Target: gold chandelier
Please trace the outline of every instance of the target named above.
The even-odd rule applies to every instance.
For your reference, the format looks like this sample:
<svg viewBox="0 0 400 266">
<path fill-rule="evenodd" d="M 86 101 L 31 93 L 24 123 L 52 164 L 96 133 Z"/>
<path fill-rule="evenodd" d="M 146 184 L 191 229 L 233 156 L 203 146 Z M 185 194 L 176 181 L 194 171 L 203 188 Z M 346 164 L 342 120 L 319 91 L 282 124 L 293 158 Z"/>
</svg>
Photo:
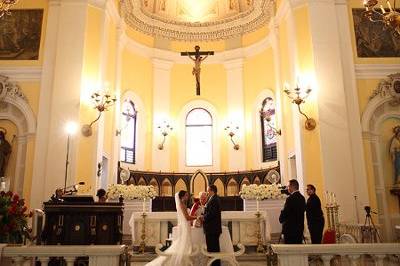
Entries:
<svg viewBox="0 0 400 266">
<path fill-rule="evenodd" d="M 12 6 L 16 4 L 19 0 L 0 0 L 0 18 L 1 18 L 5 15 L 10 15 L 10 11 L 9 11 Z"/>
<path fill-rule="evenodd" d="M 393 29 L 396 34 L 400 36 L 400 13 L 396 9 L 396 0 L 394 0 L 393 8 L 389 0 L 386 1 L 388 9 L 388 11 L 381 5 L 377 8 L 378 0 L 364 0 L 364 6 L 366 10 L 364 12 L 364 16 L 368 18 L 371 22 L 379 22 L 384 23 L 384 25 Z"/>
</svg>

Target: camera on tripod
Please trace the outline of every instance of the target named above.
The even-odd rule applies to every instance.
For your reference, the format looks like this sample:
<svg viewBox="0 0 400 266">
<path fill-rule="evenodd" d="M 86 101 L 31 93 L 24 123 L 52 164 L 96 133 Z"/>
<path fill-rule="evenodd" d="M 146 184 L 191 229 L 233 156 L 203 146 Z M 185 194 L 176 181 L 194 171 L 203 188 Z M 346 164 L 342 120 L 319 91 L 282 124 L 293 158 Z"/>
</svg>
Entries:
<svg viewBox="0 0 400 266">
<path fill-rule="evenodd" d="M 364 209 L 367 215 L 370 215 L 371 213 L 371 207 L 369 206 L 365 206 Z"/>
</svg>

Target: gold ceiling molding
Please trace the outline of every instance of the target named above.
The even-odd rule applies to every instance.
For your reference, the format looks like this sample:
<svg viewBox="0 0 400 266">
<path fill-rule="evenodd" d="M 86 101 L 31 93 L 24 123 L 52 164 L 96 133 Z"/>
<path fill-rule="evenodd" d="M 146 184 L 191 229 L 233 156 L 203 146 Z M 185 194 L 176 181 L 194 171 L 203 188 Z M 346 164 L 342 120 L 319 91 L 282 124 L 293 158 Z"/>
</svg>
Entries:
<svg viewBox="0 0 400 266">
<path fill-rule="evenodd" d="M 239 36 L 256 30 L 263 26 L 268 24 L 274 13 L 274 4 L 272 0 L 218 0 L 214 7 L 208 8 L 201 16 L 197 22 L 190 22 L 193 17 L 189 18 L 186 13 L 188 9 L 179 8 L 179 4 L 189 0 L 121 0 L 121 16 L 127 24 L 135 29 L 155 37 L 160 37 L 172 40 L 189 41 L 213 41 L 227 39 Z M 152 6 L 149 6 L 151 2 Z"/>
</svg>

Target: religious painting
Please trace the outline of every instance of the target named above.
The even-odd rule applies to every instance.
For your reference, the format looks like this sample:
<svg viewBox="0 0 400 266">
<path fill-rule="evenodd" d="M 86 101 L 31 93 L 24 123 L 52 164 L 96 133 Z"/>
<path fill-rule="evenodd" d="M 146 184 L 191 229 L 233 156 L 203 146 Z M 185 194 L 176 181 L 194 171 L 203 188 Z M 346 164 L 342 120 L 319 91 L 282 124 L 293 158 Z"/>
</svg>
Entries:
<svg viewBox="0 0 400 266">
<path fill-rule="evenodd" d="M 0 60 L 38 60 L 40 44 L 43 15 L 43 9 L 35 9 L 33 10 L 12 10 L 11 15 L 7 15 L 0 19 Z"/>
<path fill-rule="evenodd" d="M 376 22 L 372 22 L 367 18 L 363 16 L 364 9 L 357 8 L 359 9 L 352 9 L 356 44 L 357 54 L 358 57 L 400 57 L 400 36 L 395 34 L 393 29 L 388 28 L 382 23 Z"/>
</svg>

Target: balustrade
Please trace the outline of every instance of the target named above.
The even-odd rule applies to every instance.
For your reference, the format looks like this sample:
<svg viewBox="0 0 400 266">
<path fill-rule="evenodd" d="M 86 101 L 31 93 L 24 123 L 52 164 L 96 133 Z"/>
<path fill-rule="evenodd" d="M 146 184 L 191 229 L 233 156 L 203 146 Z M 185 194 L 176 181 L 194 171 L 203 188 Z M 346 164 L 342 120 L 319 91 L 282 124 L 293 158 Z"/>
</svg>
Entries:
<svg viewBox="0 0 400 266">
<path fill-rule="evenodd" d="M 299 266 L 312 265 L 321 265 L 321 262 L 324 266 L 335 265 L 355 265 L 400 265 L 400 243 L 380 243 L 378 244 L 333 244 L 313 245 L 309 244 L 305 245 L 283 245 L 279 244 L 275 245 L 271 245 L 273 251 L 278 257 L 279 266 L 284 266 L 295 265 Z"/>
<path fill-rule="evenodd" d="M 52 258 L 64 258 L 67 266 L 73 266 L 78 257 L 89 257 L 89 266 L 116 266 L 120 265 L 122 256 L 127 255 L 127 247 L 124 245 L 80 245 L 62 246 L 48 245 L 46 246 L 7 246 L 3 248 L 1 257 L 0 258 L 0 265 L 4 266 L 13 265 L 19 266 L 30 265 L 35 265 L 35 261 L 41 262 L 41 266 L 47 266 Z"/>
</svg>

